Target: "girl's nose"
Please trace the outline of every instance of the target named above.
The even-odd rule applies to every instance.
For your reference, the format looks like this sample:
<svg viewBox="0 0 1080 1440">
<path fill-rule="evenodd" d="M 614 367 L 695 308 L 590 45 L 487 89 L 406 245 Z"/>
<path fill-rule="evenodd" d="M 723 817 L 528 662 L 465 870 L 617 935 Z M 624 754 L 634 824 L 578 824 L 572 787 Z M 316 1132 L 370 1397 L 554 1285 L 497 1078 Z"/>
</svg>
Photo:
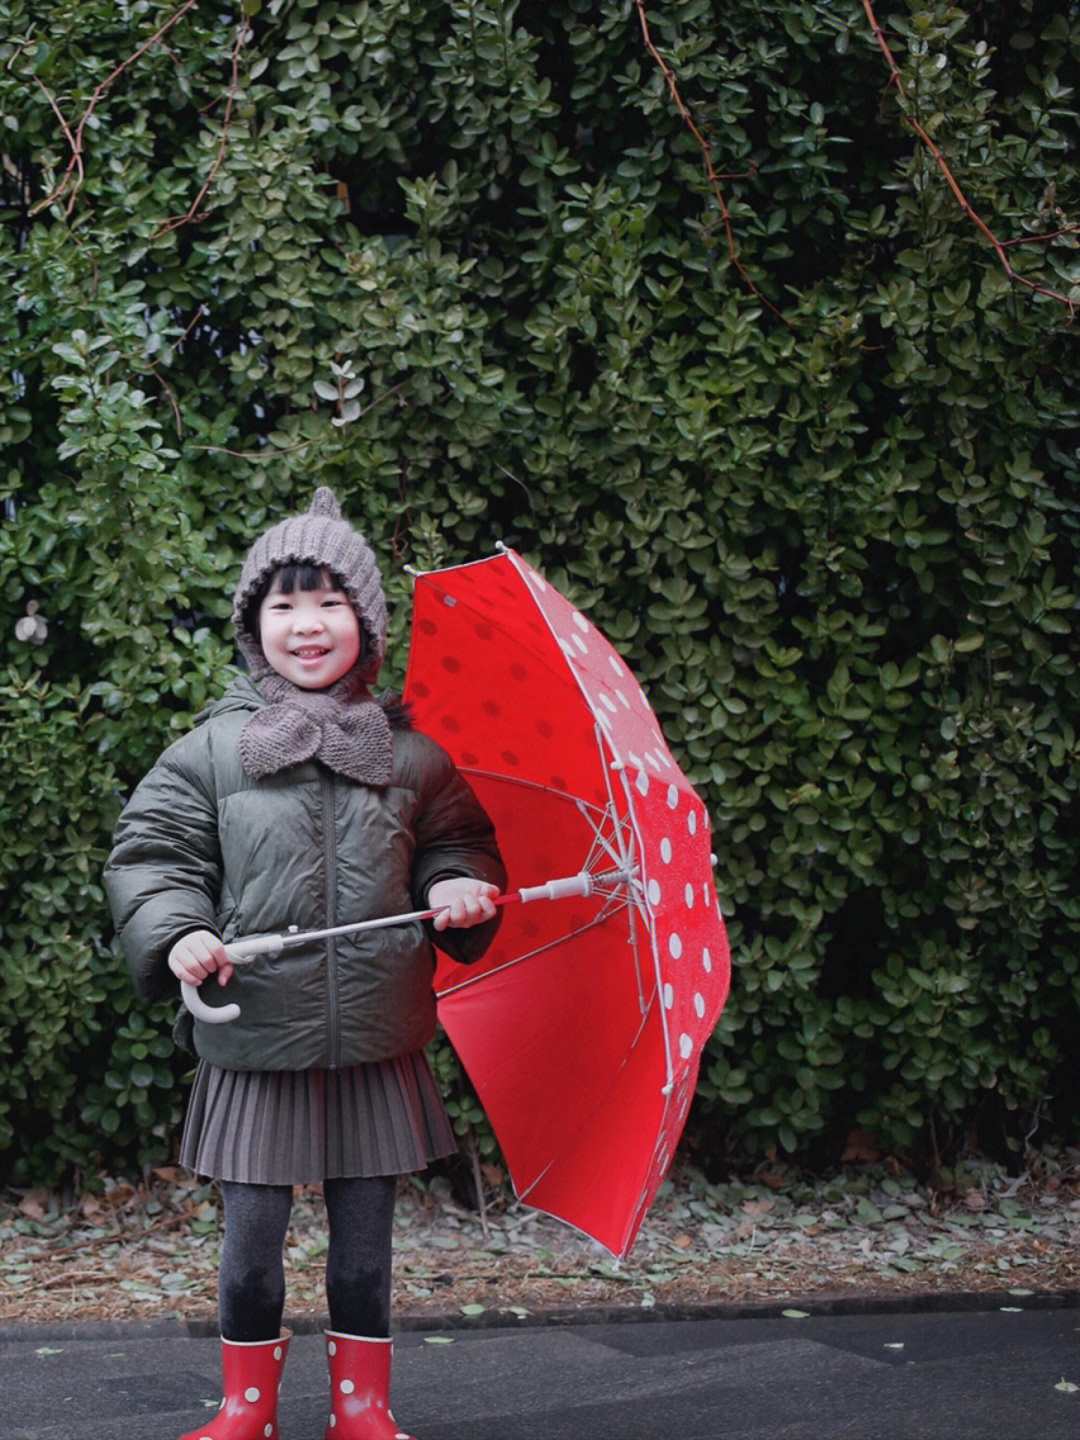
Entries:
<svg viewBox="0 0 1080 1440">
<path fill-rule="evenodd" d="M 299 608 L 294 612 L 293 625 L 294 630 L 299 633 L 316 633 L 322 628 L 322 618 L 318 611 Z"/>
</svg>

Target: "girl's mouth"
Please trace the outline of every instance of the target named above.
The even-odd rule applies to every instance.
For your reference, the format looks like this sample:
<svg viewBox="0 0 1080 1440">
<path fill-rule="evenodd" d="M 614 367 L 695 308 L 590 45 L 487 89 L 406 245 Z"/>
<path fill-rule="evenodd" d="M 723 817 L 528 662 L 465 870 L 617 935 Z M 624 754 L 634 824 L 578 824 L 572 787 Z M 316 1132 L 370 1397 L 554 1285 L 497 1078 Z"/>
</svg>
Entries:
<svg viewBox="0 0 1080 1440">
<path fill-rule="evenodd" d="M 291 652 L 295 658 L 310 660 L 318 659 L 329 653 L 328 649 L 324 647 L 310 646 L 301 647 Z"/>
</svg>

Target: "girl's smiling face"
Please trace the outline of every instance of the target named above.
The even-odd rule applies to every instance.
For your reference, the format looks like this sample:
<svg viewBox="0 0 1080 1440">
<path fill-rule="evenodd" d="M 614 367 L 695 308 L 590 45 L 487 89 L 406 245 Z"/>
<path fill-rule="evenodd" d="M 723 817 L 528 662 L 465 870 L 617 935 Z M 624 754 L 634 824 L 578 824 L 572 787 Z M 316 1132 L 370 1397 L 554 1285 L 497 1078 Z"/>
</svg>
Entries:
<svg viewBox="0 0 1080 1440">
<path fill-rule="evenodd" d="M 258 634 L 265 658 L 275 671 L 300 688 L 312 690 L 327 688 L 351 670 L 360 656 L 362 643 L 360 622 L 348 598 L 324 570 L 319 587 L 312 589 L 282 590 L 280 573 L 275 576 L 258 612 Z"/>
</svg>

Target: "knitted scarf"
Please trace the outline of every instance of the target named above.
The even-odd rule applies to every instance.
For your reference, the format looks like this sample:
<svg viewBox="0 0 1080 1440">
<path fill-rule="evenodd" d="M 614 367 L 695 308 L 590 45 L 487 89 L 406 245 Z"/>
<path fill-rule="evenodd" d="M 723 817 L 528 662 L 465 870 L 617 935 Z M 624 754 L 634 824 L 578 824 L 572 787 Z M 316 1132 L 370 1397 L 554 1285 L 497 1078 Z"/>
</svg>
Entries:
<svg viewBox="0 0 1080 1440">
<path fill-rule="evenodd" d="M 265 664 L 253 668 L 251 678 L 268 703 L 245 723 L 238 741 L 239 756 L 246 775 L 258 780 L 314 758 L 344 777 L 381 789 L 389 784 L 392 771 L 391 725 L 383 706 L 373 699 L 360 670 L 364 661 L 325 690 L 306 690 L 296 686 Z"/>
</svg>

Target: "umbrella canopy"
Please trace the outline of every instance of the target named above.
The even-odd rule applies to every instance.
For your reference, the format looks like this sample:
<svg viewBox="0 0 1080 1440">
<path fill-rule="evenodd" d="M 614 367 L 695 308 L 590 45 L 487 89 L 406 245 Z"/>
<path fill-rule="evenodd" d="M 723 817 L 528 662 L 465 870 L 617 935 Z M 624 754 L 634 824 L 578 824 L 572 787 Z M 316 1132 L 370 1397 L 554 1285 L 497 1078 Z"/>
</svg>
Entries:
<svg viewBox="0 0 1080 1440">
<path fill-rule="evenodd" d="M 405 695 L 418 725 L 447 748 L 492 817 L 513 885 L 528 888 L 572 870 L 600 876 L 589 895 L 505 907 L 500 932 L 481 963 L 467 968 L 440 957 L 436 980 L 441 1020 L 475 1087 L 502 1148 L 519 1198 L 582 1229 L 620 1257 L 628 1252 L 674 1155 L 696 1086 L 701 1050 L 719 1018 L 730 980 L 729 951 L 713 883 L 709 823 L 705 808 L 677 766 L 637 681 L 613 648 L 585 617 L 516 553 L 505 549 L 490 560 L 419 575 Z"/>
</svg>

